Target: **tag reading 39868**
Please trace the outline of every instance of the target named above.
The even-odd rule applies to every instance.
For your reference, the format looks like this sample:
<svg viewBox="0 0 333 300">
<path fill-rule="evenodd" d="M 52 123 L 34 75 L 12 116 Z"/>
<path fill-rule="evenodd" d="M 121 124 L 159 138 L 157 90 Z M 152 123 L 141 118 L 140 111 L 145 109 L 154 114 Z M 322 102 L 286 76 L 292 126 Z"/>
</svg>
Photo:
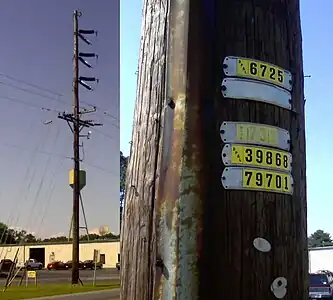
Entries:
<svg viewBox="0 0 333 300">
<path fill-rule="evenodd" d="M 288 152 L 266 147 L 261 147 L 249 145 L 235 144 L 226 144 L 222 151 L 222 160 L 225 166 L 247 166 L 264 168 L 283 171 L 290 172 L 292 167 L 292 155 Z"/>
</svg>

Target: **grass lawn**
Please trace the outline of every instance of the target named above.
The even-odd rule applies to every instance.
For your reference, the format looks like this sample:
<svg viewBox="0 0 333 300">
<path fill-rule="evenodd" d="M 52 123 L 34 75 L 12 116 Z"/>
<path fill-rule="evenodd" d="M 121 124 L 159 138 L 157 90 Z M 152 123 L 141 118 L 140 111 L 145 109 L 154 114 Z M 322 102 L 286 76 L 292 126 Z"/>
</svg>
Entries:
<svg viewBox="0 0 333 300">
<path fill-rule="evenodd" d="M 27 287 L 23 286 L 19 287 L 15 285 L 9 287 L 6 292 L 2 292 L 3 287 L 1 287 L 0 296 L 0 300 L 13 300 L 33 298 L 44 297 L 48 296 L 61 295 L 75 293 L 80 293 L 96 291 L 111 289 L 120 287 L 120 282 L 104 282 L 102 283 L 96 283 L 95 288 L 91 283 L 80 286 L 72 286 L 69 284 L 41 284 L 36 287 L 32 283 Z"/>
</svg>

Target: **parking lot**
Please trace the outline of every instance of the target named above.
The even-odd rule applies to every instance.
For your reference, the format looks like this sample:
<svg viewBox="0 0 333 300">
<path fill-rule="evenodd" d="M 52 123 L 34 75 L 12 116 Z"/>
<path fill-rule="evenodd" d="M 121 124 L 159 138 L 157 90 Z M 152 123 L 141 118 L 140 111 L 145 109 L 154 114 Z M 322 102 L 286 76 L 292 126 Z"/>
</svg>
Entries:
<svg viewBox="0 0 333 300">
<path fill-rule="evenodd" d="M 46 270 L 37 271 L 37 278 L 38 282 L 43 283 L 71 283 L 71 270 L 54 270 L 50 271 Z M 96 282 L 102 282 L 119 281 L 119 271 L 114 268 L 110 269 L 106 269 L 96 270 Z M 80 278 L 83 284 L 89 284 L 93 282 L 94 270 L 80 270 Z M 15 286 L 21 279 L 23 272 L 20 272 L 14 281 Z M 0 278 L 0 285 L 5 282 L 6 278 Z M 33 279 L 29 279 L 32 285 L 34 283 Z"/>
</svg>

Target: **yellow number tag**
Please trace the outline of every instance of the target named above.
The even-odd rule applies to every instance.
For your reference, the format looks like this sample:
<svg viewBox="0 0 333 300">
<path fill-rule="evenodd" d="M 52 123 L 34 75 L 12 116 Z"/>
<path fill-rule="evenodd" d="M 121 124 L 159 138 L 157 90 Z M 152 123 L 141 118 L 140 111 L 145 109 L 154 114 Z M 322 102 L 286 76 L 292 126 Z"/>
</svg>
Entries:
<svg viewBox="0 0 333 300">
<path fill-rule="evenodd" d="M 246 59 L 242 59 L 238 58 L 237 61 L 237 75 L 243 77 L 249 77 L 254 79 L 267 81 L 280 86 L 283 86 L 285 79 L 285 71 L 278 67 L 267 63 L 258 61 Z"/>
<path fill-rule="evenodd" d="M 257 190 L 263 190 L 280 192 L 289 193 L 291 190 L 291 175 L 287 173 L 274 172 L 270 171 L 250 169 L 243 169 L 242 177 L 243 181 L 243 188 L 247 188 Z"/>
</svg>

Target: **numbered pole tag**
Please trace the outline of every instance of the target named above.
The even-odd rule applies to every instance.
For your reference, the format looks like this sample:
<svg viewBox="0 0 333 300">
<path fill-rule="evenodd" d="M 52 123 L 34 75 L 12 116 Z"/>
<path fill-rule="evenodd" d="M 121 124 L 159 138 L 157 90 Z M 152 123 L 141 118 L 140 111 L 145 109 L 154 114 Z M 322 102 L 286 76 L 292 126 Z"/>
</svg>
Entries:
<svg viewBox="0 0 333 300">
<path fill-rule="evenodd" d="M 223 64 L 223 69 L 226 76 L 239 77 L 243 77 L 263 81 L 277 85 L 282 87 L 290 91 L 292 90 L 292 76 L 290 72 L 270 63 L 252 59 L 240 57 L 229 56 L 224 59 Z"/>
<path fill-rule="evenodd" d="M 292 155 L 288 152 L 277 150 L 272 148 L 252 146 L 253 145 L 231 144 L 226 144 L 222 151 L 222 160 L 225 166 L 248 166 L 255 167 L 264 168 L 282 171 L 290 172 L 292 167 Z"/>
<path fill-rule="evenodd" d="M 290 110 L 292 109 L 291 100 L 291 93 L 288 91 L 272 84 L 247 79 L 237 78 L 225 78 L 223 80 L 221 88 L 223 96 L 226 98 L 235 99 L 243 99 L 260 102 L 266 103 L 284 108 Z"/>
<path fill-rule="evenodd" d="M 255 144 L 259 145 L 275 147 L 281 149 L 289 151 L 290 147 L 290 135 L 288 131 L 277 127 L 268 125 L 252 123 L 244 122 L 222 122 L 220 129 L 221 138 L 224 143 L 236 143 Z"/>
<path fill-rule="evenodd" d="M 290 173 L 286 173 L 254 168 L 232 167 L 228 167 L 223 170 L 221 180 L 222 184 L 225 189 L 230 190 L 243 190 L 262 191 L 293 195 L 293 179 Z"/>
</svg>

